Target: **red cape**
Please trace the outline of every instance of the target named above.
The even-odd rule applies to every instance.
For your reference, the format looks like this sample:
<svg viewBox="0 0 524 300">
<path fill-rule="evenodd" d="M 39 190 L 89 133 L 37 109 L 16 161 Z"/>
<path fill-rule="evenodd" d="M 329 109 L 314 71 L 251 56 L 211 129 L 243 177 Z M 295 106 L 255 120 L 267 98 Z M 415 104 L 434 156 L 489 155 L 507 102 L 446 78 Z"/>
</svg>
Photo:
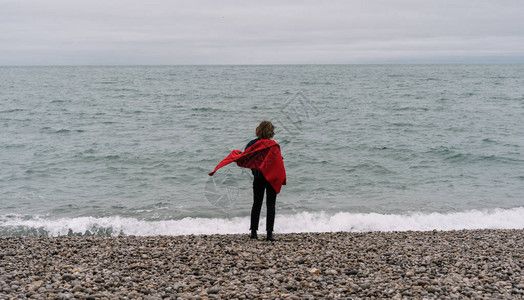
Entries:
<svg viewBox="0 0 524 300">
<path fill-rule="evenodd" d="M 286 184 L 286 176 L 285 169 L 279 145 L 275 141 L 267 139 L 260 139 L 243 152 L 239 150 L 234 150 L 216 166 L 213 172 L 209 173 L 210 177 L 220 168 L 233 162 L 236 162 L 238 166 L 253 169 L 260 170 L 265 178 L 275 190 L 277 194 L 281 191 L 281 186 Z"/>
</svg>

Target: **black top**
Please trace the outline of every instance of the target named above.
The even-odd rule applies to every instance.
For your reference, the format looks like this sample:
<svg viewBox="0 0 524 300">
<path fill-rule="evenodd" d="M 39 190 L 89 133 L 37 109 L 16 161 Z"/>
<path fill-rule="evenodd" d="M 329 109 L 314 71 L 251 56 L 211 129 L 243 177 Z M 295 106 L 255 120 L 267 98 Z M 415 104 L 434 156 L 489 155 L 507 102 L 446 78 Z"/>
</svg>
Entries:
<svg viewBox="0 0 524 300">
<path fill-rule="evenodd" d="M 260 170 L 252 169 L 251 168 L 252 173 L 255 178 L 262 176 L 262 172 Z M 251 146 L 259 140 L 261 139 L 259 138 L 257 138 L 252 140 L 246 145 L 245 150 L 249 147 Z"/>
<path fill-rule="evenodd" d="M 251 146 L 259 140 L 261 139 L 259 138 L 257 138 L 252 140 L 246 145 L 245 150 L 249 147 Z"/>
</svg>

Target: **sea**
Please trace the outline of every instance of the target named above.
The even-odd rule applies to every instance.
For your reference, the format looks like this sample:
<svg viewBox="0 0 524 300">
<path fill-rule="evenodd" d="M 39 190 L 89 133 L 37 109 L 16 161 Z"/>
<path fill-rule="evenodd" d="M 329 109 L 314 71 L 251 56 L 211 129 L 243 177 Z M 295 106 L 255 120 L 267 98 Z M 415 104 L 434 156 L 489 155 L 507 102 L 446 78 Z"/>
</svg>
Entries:
<svg viewBox="0 0 524 300">
<path fill-rule="evenodd" d="M 280 145 L 287 174 L 287 184 L 277 196 L 275 234 L 295 232 L 446 230 L 477 229 L 524 229 L 524 64 L 443 65 L 235 65 L 213 66 L 66 66 L 0 67 L 0 236 L 135 236 L 248 233 L 252 200 L 252 174 L 232 163 L 211 177 L 207 174 L 234 149 L 242 150 L 255 136 L 255 129 L 261 120 L 270 120 L 275 126 L 275 141 Z M 264 228 L 266 212 L 263 207 L 260 228 Z"/>
</svg>

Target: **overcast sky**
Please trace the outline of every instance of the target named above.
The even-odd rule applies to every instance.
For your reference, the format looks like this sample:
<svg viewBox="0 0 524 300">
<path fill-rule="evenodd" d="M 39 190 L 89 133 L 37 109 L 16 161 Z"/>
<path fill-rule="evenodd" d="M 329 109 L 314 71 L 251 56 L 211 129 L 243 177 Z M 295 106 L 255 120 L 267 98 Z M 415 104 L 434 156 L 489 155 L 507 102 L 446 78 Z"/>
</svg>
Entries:
<svg viewBox="0 0 524 300">
<path fill-rule="evenodd" d="M 524 0 L 455 0 L 313 1 L 238 1 L 108 0 L 42 0 L 0 0 L 0 65 L 106 65 L 238 64 L 397 63 L 524 62 Z"/>
</svg>

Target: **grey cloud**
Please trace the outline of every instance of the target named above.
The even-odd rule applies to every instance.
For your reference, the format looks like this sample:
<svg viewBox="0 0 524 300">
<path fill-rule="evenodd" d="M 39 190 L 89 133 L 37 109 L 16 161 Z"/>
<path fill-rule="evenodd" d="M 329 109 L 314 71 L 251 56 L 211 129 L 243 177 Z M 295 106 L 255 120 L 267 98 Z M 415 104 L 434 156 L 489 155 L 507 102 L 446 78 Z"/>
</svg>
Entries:
<svg viewBox="0 0 524 300">
<path fill-rule="evenodd" d="M 524 3 L 520 1 L 344 1 L 157 1 L 144 2 L 134 0 L 122 1 L 11 1 L 0 1 L 0 65 L 27 64 L 186 64 L 343 63 L 408 61 L 470 58 L 505 57 L 522 62 L 524 55 L 524 22 L 521 17 Z"/>
</svg>

